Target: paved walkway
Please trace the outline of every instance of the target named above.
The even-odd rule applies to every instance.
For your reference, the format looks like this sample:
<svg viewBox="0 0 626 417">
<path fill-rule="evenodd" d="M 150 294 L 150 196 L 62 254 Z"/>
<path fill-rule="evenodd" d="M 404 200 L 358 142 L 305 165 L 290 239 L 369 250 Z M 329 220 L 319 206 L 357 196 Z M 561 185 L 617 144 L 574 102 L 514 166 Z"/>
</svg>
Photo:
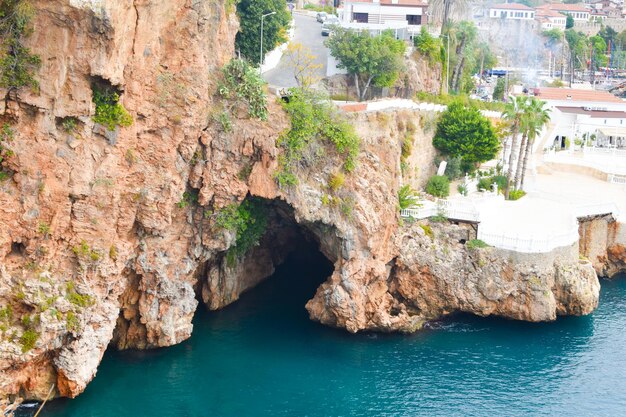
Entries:
<svg viewBox="0 0 626 417">
<path fill-rule="evenodd" d="M 323 65 L 318 71 L 318 75 L 320 79 L 325 77 L 327 64 L 327 49 L 323 44 L 326 37 L 321 37 L 321 24 L 316 21 L 315 17 L 310 16 L 294 12 L 295 33 L 292 42 L 296 43 L 300 43 L 311 50 L 311 53 L 317 57 L 315 63 Z M 297 86 L 293 69 L 289 65 L 289 60 L 284 54 L 281 60 L 277 67 L 264 73 L 263 77 L 271 87 L 284 87 L 288 88 Z"/>
</svg>

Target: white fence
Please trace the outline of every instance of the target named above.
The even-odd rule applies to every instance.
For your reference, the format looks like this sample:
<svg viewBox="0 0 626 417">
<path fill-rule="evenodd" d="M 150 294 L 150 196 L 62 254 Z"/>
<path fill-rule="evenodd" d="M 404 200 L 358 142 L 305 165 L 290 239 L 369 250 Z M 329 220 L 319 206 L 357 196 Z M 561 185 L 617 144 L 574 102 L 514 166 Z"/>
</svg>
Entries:
<svg viewBox="0 0 626 417">
<path fill-rule="evenodd" d="M 423 111 L 443 112 L 447 109 L 446 105 L 437 104 L 433 103 L 417 102 L 407 99 L 380 99 L 382 100 L 371 101 L 366 103 L 367 108 L 363 111 L 377 111 L 393 109 L 411 109 Z M 492 118 L 501 118 L 502 114 L 501 112 L 486 110 L 481 110 L 481 112 L 484 116 Z"/>
<path fill-rule="evenodd" d="M 544 234 L 541 236 L 514 236 L 502 234 L 483 233 L 479 227 L 477 238 L 492 246 L 503 249 L 525 253 L 546 253 L 560 247 L 566 247 L 571 245 L 578 241 L 579 237 L 578 231 L 578 227 L 574 226 L 568 232 L 560 234 Z"/>
<path fill-rule="evenodd" d="M 438 200 L 434 202 L 430 201 L 425 201 L 421 207 L 412 208 L 401 210 L 401 216 L 407 218 L 422 219 L 431 217 L 441 215 L 451 219 L 472 222 L 479 222 L 480 220 L 478 211 L 472 202 L 441 200 Z"/>
</svg>

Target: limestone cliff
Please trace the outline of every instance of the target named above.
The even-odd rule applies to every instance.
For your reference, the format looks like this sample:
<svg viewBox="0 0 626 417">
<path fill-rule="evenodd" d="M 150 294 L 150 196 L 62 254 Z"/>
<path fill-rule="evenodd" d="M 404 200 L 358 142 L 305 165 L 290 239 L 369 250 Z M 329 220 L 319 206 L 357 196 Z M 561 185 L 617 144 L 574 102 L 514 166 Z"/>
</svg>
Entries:
<svg viewBox="0 0 626 417">
<path fill-rule="evenodd" d="M 3 335 L 0 346 L 0 393 L 19 393 L 28 398 L 43 398 L 51 384 L 56 384 L 56 395 L 74 396 L 81 392 L 93 376 L 117 325 L 115 341 L 119 347 L 152 347 L 173 345 L 191 336 L 191 319 L 197 307 L 195 288 L 203 263 L 229 246 L 232 236 L 211 233 L 200 205 L 213 209 L 244 197 L 249 189 L 239 175 L 244 167 L 251 167 L 258 184 L 275 154 L 275 136 L 286 124 L 281 113 L 273 110 L 270 123 L 234 120 L 232 134 L 226 136 L 214 124 L 213 100 L 221 67 L 231 58 L 238 24 L 234 15 L 227 12 L 222 1 L 132 1 L 34 0 L 34 32 L 27 42 L 43 62 L 38 74 L 40 91 L 0 91 L 3 98 L 0 119 L 16 133 L 9 145 L 14 154 L 3 167 L 14 175 L 0 184 L 0 289 Z M 123 104 L 134 118 L 133 126 L 111 132 L 93 122 L 92 88 L 97 84 L 118 90 Z M 187 204 L 190 195 L 197 195 L 198 204 Z M 70 118 L 76 121 L 70 130 L 65 123 Z"/>
<path fill-rule="evenodd" d="M 410 332 L 420 328 L 425 322 L 456 312 L 467 312 L 483 316 L 491 315 L 529 321 L 552 321 L 559 315 L 582 315 L 590 313 L 597 307 L 600 285 L 589 261 L 579 261 L 577 244 L 548 254 L 522 254 L 494 248 L 468 247 L 467 242 L 471 240 L 473 231 L 465 227 L 447 223 L 425 222 L 405 226 L 395 233 L 394 240 L 399 255 L 387 265 L 387 278 L 374 282 L 352 283 L 347 289 L 339 279 L 329 281 L 321 286 L 316 297 L 307 306 L 312 315 L 324 323 L 354 330 L 369 329 Z M 345 298 L 351 298 L 354 292 L 368 303 L 346 303 Z"/>
<path fill-rule="evenodd" d="M 1 91 L 0 121 L 16 132 L 9 146 L 14 153 L 2 166 L 13 175 L 0 186 L 0 393 L 42 399 L 53 384 L 55 396 L 78 396 L 94 375 L 108 345 L 121 349 L 169 346 L 187 339 L 193 330 L 191 322 L 200 300 L 210 309 L 219 309 L 272 273 L 275 266 L 300 245 L 317 246 L 336 268 L 307 306 L 313 319 L 350 330 L 414 330 L 423 322 L 457 310 L 527 320 L 553 320 L 557 314 L 586 314 L 597 302 L 597 279 L 570 249 L 553 261 L 524 259 L 492 249 L 467 250 L 467 230 L 453 225 L 432 225 L 433 238 L 418 225 L 400 226 L 396 192 L 402 183 L 422 184 L 431 173 L 433 115 L 410 111 L 356 114 L 349 116 L 362 140 L 356 169 L 338 189 L 328 184 L 340 165 L 332 147 L 311 148 L 311 161 L 298 167 L 298 185 L 280 190 L 273 179 L 280 152 L 275 140 L 290 124 L 280 106 L 269 99 L 269 120 L 265 123 L 235 112 L 229 130 L 220 122 L 215 94 L 222 66 L 232 58 L 237 21 L 220 0 L 31 0 L 35 10 L 33 35 L 27 41 L 44 63 L 38 73 L 40 91 Z M 238 257 L 229 256 L 237 234 L 216 227 L 216 213 L 255 195 L 267 212 L 267 231 L 257 246 Z M 94 122 L 93 86 L 115 89 L 134 120 L 132 126 L 110 131 Z"/>
<path fill-rule="evenodd" d="M 579 225 L 580 245 L 580 253 L 590 260 L 599 276 L 607 277 L 609 278 L 621 272 L 626 271 L 626 229 L 623 223 L 618 221 L 611 215 L 607 215 L 581 219 Z"/>
</svg>

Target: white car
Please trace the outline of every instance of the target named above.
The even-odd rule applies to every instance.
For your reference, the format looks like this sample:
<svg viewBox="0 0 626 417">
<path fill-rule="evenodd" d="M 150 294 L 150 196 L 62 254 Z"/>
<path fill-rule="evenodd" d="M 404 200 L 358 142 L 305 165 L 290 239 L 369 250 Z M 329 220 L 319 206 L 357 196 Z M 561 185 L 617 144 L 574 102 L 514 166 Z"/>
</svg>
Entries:
<svg viewBox="0 0 626 417">
<path fill-rule="evenodd" d="M 328 16 L 324 23 L 322 24 L 322 28 L 321 32 L 322 36 L 329 36 L 331 31 L 332 31 L 333 27 L 339 26 L 340 23 L 338 18 L 335 16 Z"/>
</svg>

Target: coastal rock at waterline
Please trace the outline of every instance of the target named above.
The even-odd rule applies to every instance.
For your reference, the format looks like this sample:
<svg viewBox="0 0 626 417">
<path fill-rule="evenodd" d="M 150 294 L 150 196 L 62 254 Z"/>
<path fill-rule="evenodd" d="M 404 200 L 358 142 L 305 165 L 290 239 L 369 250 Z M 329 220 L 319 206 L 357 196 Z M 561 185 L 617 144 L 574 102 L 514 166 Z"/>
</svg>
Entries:
<svg viewBox="0 0 626 417">
<path fill-rule="evenodd" d="M 622 244 L 615 244 L 610 246 L 607 250 L 607 254 L 606 261 L 604 264 L 604 276 L 611 277 L 619 273 L 619 272 L 626 271 L 626 246 Z"/>
<path fill-rule="evenodd" d="M 598 306 L 600 284 L 591 263 L 578 261 L 577 246 L 558 249 L 548 254 L 522 254 L 494 248 L 469 248 L 465 242 L 469 241 L 471 231 L 462 227 L 445 223 L 421 223 L 399 229 L 395 237 L 399 254 L 387 267 L 387 271 L 345 277 L 335 276 L 320 287 L 316 296 L 307 306 L 312 317 L 330 325 L 345 327 L 350 330 L 413 331 L 427 321 L 437 319 L 454 312 L 464 312 L 484 316 L 495 316 L 528 321 L 552 321 L 559 315 L 587 315 Z"/>
</svg>

